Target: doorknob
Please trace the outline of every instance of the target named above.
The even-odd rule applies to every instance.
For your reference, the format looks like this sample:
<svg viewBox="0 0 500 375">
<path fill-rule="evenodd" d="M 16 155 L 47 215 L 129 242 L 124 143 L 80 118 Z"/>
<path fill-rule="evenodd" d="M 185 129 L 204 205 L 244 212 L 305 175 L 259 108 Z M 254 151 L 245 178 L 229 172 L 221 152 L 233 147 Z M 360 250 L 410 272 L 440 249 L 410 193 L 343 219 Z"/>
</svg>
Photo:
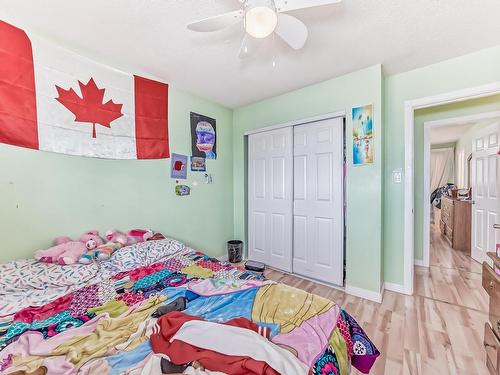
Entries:
<svg viewBox="0 0 500 375">
<path fill-rule="evenodd" d="M 493 224 L 493 228 L 496 229 L 500 229 L 500 224 Z"/>
</svg>

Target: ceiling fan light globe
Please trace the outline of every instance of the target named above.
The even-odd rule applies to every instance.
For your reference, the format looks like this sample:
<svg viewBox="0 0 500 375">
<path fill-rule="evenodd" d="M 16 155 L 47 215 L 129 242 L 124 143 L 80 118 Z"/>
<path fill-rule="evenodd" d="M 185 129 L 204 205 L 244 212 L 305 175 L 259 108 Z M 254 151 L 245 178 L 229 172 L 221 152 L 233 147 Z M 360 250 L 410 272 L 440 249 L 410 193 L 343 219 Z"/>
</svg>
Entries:
<svg viewBox="0 0 500 375">
<path fill-rule="evenodd" d="M 268 36 L 273 33 L 277 26 L 278 18 L 275 10 L 269 7 L 265 6 L 257 6 L 248 10 L 245 15 L 245 29 L 248 34 L 255 38 L 264 38 Z"/>
</svg>

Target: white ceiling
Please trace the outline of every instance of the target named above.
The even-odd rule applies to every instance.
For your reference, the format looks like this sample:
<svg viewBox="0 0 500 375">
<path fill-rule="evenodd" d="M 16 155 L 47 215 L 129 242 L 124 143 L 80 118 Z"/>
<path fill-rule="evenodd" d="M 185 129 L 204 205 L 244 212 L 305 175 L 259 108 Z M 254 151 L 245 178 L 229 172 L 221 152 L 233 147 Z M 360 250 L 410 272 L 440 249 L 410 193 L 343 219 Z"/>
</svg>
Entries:
<svg viewBox="0 0 500 375">
<path fill-rule="evenodd" d="M 436 127 L 432 127 L 430 131 L 430 144 L 441 144 L 455 142 L 461 137 L 472 127 L 477 124 L 474 121 L 473 123 L 453 125 L 442 126 Z"/>
<path fill-rule="evenodd" d="M 239 26 L 210 34 L 198 34 L 187 30 L 185 26 L 188 22 L 239 8 L 238 0 L 0 0 L 0 19 L 45 36 L 76 51 L 120 69 L 162 80 L 230 107 L 240 106 L 379 63 L 383 63 L 385 74 L 394 74 L 467 53 L 500 44 L 500 0 L 345 0 L 340 4 L 297 11 L 292 13 L 308 25 L 310 34 L 305 48 L 295 52 L 278 39 L 265 41 L 257 54 L 243 61 L 237 57 L 243 31 Z M 272 68 L 272 58 L 276 58 L 277 66 Z"/>
</svg>

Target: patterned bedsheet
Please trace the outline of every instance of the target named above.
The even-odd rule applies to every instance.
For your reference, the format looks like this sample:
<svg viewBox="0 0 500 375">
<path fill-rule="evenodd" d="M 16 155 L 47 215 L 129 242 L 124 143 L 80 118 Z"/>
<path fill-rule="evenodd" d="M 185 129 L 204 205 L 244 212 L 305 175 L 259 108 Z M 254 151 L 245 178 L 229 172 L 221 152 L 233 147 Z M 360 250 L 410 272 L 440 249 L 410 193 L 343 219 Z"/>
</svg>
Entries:
<svg viewBox="0 0 500 375">
<path fill-rule="evenodd" d="M 122 249 L 106 261 L 89 265 L 64 266 L 40 263 L 33 260 L 14 261 L 0 265 L 0 373 L 29 373 L 36 370 L 41 374 L 146 374 L 161 373 L 162 357 L 174 361 L 193 349 L 190 358 L 198 358 L 203 347 L 205 357 L 199 360 L 205 369 L 227 373 L 273 374 L 287 372 L 321 374 L 349 374 L 351 365 L 368 374 L 379 352 L 354 319 L 336 304 L 323 298 L 285 285 L 263 280 L 261 275 L 249 272 L 196 251 L 173 239 L 166 239 L 133 245 Z M 161 306 L 173 306 L 179 301 L 186 301 L 182 308 L 157 318 L 151 315 Z M 261 353 L 245 353 L 245 342 L 255 343 L 255 348 L 268 348 Z M 227 336 L 235 335 L 233 343 L 229 337 L 218 340 L 219 332 Z M 197 335 L 196 329 L 205 329 L 205 335 Z M 246 369 L 236 371 L 235 362 Z M 248 359 L 237 362 L 239 357 Z"/>
</svg>

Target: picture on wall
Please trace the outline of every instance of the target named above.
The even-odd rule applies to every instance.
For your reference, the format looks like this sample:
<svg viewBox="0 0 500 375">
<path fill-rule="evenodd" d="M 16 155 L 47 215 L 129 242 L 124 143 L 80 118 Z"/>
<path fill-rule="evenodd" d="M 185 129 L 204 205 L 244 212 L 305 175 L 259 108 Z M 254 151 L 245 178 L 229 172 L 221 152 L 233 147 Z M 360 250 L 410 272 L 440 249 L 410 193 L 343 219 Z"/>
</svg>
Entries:
<svg viewBox="0 0 500 375">
<path fill-rule="evenodd" d="M 373 128 L 373 104 L 352 108 L 353 143 L 353 165 L 357 165 L 372 164 L 374 159 Z"/>
<path fill-rule="evenodd" d="M 190 119 L 192 142 L 192 156 L 201 157 L 208 159 L 216 159 L 216 120 L 212 118 L 192 112 Z"/>
<path fill-rule="evenodd" d="M 191 159 L 191 171 L 196 172 L 205 172 L 206 170 L 206 159 L 202 157 L 198 157 L 192 156 Z"/>
<path fill-rule="evenodd" d="M 171 155 L 171 178 L 178 179 L 185 179 L 187 178 L 188 158 L 186 155 L 182 155 L 173 153 Z"/>
</svg>

